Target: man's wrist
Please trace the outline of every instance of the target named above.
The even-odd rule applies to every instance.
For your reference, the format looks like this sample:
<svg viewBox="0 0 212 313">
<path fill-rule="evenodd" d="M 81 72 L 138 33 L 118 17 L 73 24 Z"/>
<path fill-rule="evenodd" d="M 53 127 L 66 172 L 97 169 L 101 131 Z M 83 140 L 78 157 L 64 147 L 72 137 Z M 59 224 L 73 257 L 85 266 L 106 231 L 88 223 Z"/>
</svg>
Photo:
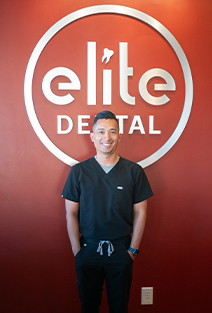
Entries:
<svg viewBox="0 0 212 313">
<path fill-rule="evenodd" d="M 73 250 L 74 258 L 76 256 L 81 249 L 82 248 Z"/>
<path fill-rule="evenodd" d="M 137 249 L 135 249 L 131 247 L 128 248 L 128 250 L 134 255 L 132 256 L 137 256 L 139 254 L 139 250 Z"/>
<path fill-rule="evenodd" d="M 76 255 L 79 251 L 80 251 L 81 247 L 80 243 L 75 244 L 77 245 L 72 245 L 72 251 L 74 255 L 75 257 Z"/>
</svg>

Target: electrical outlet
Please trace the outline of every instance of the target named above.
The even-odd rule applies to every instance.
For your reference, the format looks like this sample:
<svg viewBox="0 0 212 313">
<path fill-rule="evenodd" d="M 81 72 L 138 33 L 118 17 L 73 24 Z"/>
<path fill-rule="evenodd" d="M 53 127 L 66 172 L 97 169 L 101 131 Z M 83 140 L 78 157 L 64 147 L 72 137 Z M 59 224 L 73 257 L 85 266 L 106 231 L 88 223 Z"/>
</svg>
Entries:
<svg viewBox="0 0 212 313">
<path fill-rule="evenodd" d="M 144 287 L 142 288 L 141 289 L 141 304 L 144 305 L 152 305 L 153 303 L 153 287 Z"/>
</svg>

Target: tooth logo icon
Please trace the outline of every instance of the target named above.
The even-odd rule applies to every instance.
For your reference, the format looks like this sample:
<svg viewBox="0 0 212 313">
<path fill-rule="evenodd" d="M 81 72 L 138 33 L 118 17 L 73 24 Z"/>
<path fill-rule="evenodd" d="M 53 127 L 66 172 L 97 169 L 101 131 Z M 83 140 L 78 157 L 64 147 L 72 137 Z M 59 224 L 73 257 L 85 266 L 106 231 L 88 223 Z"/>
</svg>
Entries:
<svg viewBox="0 0 212 313">
<path fill-rule="evenodd" d="M 109 59 L 113 56 L 114 52 L 113 50 L 110 50 L 107 48 L 104 49 L 104 54 L 102 58 L 102 63 L 106 60 L 105 64 L 106 64 L 111 60 Z"/>
</svg>

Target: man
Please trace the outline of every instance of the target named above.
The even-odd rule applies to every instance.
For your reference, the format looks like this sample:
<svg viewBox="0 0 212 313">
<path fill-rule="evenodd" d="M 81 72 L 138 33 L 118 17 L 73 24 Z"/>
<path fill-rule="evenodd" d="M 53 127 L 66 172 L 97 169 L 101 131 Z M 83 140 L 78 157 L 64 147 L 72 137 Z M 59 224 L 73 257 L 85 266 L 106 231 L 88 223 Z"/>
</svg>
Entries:
<svg viewBox="0 0 212 313">
<path fill-rule="evenodd" d="M 132 277 L 132 268 L 134 259 L 138 254 L 138 250 L 145 226 L 147 206 L 147 199 L 153 195 L 152 191 L 144 171 L 138 164 L 122 158 L 116 152 L 121 136 L 116 116 L 111 111 L 104 111 L 97 114 L 94 120 L 93 130 L 90 136 L 96 150 L 96 156 L 91 158 L 72 167 L 63 190 L 62 195 L 65 199 L 67 218 L 67 228 L 75 260 L 78 283 L 79 296 L 82 304 L 81 313 L 98 313 L 101 302 L 102 288 L 105 279 L 106 284 L 108 303 L 110 313 L 127 313 Z"/>
</svg>

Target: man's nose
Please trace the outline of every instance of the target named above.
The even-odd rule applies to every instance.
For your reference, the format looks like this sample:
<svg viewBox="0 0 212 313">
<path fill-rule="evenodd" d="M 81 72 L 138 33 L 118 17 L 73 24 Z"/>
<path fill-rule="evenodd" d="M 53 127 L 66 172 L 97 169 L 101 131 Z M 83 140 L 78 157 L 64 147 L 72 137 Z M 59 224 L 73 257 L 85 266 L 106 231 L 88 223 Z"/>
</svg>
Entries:
<svg viewBox="0 0 212 313">
<path fill-rule="evenodd" d="M 104 136 L 105 134 L 104 138 L 105 136 L 105 139 L 109 140 L 111 138 L 110 133 L 111 132 L 105 132 Z"/>
</svg>

